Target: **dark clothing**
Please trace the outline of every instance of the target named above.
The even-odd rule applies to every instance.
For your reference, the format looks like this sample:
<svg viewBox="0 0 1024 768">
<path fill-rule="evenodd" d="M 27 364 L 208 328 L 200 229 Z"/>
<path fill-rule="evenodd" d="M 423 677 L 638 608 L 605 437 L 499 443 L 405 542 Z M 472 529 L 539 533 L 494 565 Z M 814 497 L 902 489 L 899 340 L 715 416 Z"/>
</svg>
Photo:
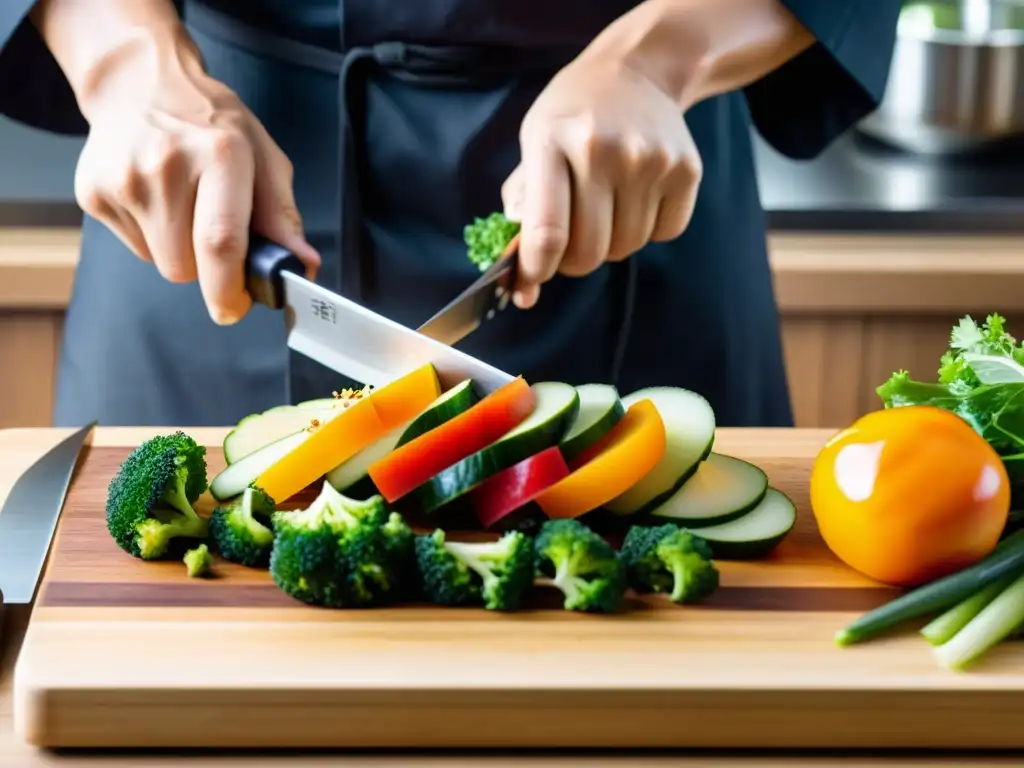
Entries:
<svg viewBox="0 0 1024 768">
<path fill-rule="evenodd" d="M 531 0 L 517 4 L 475 0 L 340 0 L 190 0 L 183 8 L 211 72 L 238 92 L 296 165 L 296 195 L 311 241 L 325 257 L 319 281 L 413 328 L 468 284 L 477 273 L 466 257 L 461 228 L 475 217 L 501 208 L 500 185 L 517 163 L 519 121 L 549 79 L 602 29 L 635 4 L 629 0 Z M 887 77 L 899 0 L 788 0 L 787 4 L 819 40 L 812 49 L 745 90 L 707 100 L 687 112 L 687 121 L 704 163 L 704 178 L 689 230 L 672 243 L 652 244 L 630 259 L 581 279 L 556 279 L 544 287 L 539 305 L 529 312 L 508 311 L 459 344 L 468 352 L 532 381 L 613 382 L 625 393 L 651 384 L 689 387 L 710 399 L 721 425 L 789 425 L 791 415 L 750 137 L 752 124 L 780 151 L 797 158 L 813 156 L 877 104 Z M 283 401 L 317 398 L 337 387 L 338 376 L 285 351 L 282 317 L 260 307 L 232 328 L 218 328 L 208 319 L 197 287 L 166 284 L 152 266 L 135 260 L 99 223 L 85 221 L 82 255 L 62 348 L 56 422 L 70 425 L 97 416 L 104 424 L 223 425 Z M 83 125 L 64 82 L 33 30 L 19 20 L 32 0 L 10 0 L 0 12 L 0 112 L 49 130 L 78 131 Z M 32 86 L 12 83 L 11 68 L 39 73 Z"/>
</svg>

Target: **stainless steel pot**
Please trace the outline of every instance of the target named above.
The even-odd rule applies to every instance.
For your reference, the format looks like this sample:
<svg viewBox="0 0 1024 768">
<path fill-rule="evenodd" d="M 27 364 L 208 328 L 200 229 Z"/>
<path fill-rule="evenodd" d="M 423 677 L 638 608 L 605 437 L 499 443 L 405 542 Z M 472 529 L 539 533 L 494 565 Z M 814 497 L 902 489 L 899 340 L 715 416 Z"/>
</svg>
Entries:
<svg viewBox="0 0 1024 768">
<path fill-rule="evenodd" d="M 857 126 L 864 134 L 904 149 L 928 153 L 960 152 L 1003 139 L 1024 136 L 1024 0 L 912 0 L 903 4 L 889 82 L 880 107 Z"/>
</svg>

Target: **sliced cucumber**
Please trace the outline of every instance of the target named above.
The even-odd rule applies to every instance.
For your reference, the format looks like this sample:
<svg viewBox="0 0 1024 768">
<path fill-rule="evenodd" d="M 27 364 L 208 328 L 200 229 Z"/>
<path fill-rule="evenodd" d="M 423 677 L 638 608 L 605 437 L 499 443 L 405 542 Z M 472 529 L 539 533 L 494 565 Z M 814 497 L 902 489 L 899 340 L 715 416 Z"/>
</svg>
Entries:
<svg viewBox="0 0 1024 768">
<path fill-rule="evenodd" d="M 666 453 L 653 470 L 631 488 L 604 506 L 613 514 L 628 515 L 649 512 L 666 500 L 694 473 L 700 464 L 709 454 L 714 441 L 716 423 L 713 409 L 705 398 L 689 390 L 671 387 L 652 387 L 636 391 L 621 400 L 627 409 L 637 401 L 645 399 L 651 400 L 664 421 L 666 432 Z"/>
<path fill-rule="evenodd" d="M 326 401 L 327 405 L 321 408 L 290 405 L 278 406 L 261 413 L 251 415 L 241 420 L 226 437 L 223 443 L 223 452 L 225 460 L 229 465 L 285 437 L 308 427 L 312 421 L 326 422 L 343 409 L 335 406 L 341 401 L 331 399 Z"/>
<path fill-rule="evenodd" d="M 434 401 L 407 426 L 397 443 L 392 449 L 400 446 L 438 427 L 467 410 L 479 401 L 479 397 L 473 386 L 472 379 L 467 379 L 454 386 L 442 394 Z"/>
<path fill-rule="evenodd" d="M 391 431 L 360 451 L 327 474 L 326 479 L 336 490 L 343 493 L 368 476 L 368 469 L 372 464 L 386 456 L 394 450 L 403 434 L 410 427 L 408 422 Z"/>
<path fill-rule="evenodd" d="M 578 415 L 558 447 L 566 461 L 570 462 L 595 443 L 612 429 L 624 415 L 625 409 L 615 386 L 600 384 L 584 384 L 576 388 L 580 399 Z"/>
<path fill-rule="evenodd" d="M 211 495 L 218 501 L 225 501 L 239 495 L 265 471 L 296 448 L 312 433 L 303 429 L 275 441 L 247 455 L 228 466 L 214 478 L 210 484 Z"/>
<path fill-rule="evenodd" d="M 330 398 L 320 398 L 301 402 L 294 406 L 301 409 L 315 409 L 320 410 L 332 408 L 337 401 L 334 397 Z M 291 407 L 289 406 L 278 406 L 281 407 Z"/>
<path fill-rule="evenodd" d="M 755 507 L 764 497 L 768 487 L 768 476 L 757 466 L 733 457 L 712 452 L 691 477 L 671 496 L 651 511 L 650 516 L 658 522 L 670 522 L 689 528 L 697 528 L 724 523 L 740 517 Z"/>
<path fill-rule="evenodd" d="M 580 397 L 575 387 L 559 382 L 543 382 L 531 385 L 536 397 L 536 404 L 530 416 L 495 442 L 449 467 L 418 487 L 410 494 L 422 512 L 431 512 L 461 496 L 491 476 L 559 443 L 576 417 L 579 409 Z"/>
<path fill-rule="evenodd" d="M 744 515 L 729 522 L 697 529 L 695 533 L 707 541 L 715 558 L 723 560 L 740 560 L 757 558 L 766 555 L 780 543 L 794 526 L 796 519 L 796 507 L 788 497 L 776 489 L 769 487 L 760 503 Z"/>
</svg>

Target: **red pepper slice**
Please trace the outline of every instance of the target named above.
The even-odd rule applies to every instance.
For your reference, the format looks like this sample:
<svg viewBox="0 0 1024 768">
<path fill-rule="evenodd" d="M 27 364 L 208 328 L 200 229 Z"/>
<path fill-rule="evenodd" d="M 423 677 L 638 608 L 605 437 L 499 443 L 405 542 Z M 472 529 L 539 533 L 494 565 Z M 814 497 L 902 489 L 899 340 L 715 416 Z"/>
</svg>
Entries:
<svg viewBox="0 0 1024 768">
<path fill-rule="evenodd" d="M 471 500 L 479 522 L 485 530 L 489 530 L 505 517 L 533 500 L 544 491 L 567 476 L 569 469 L 559 448 L 553 446 L 494 475 L 471 491 Z"/>
<path fill-rule="evenodd" d="M 395 501 L 424 483 L 436 474 L 493 443 L 526 419 L 536 407 L 536 395 L 523 378 L 519 377 L 485 397 L 466 411 L 398 448 L 369 467 L 368 474 L 381 495 L 390 503 Z"/>
</svg>

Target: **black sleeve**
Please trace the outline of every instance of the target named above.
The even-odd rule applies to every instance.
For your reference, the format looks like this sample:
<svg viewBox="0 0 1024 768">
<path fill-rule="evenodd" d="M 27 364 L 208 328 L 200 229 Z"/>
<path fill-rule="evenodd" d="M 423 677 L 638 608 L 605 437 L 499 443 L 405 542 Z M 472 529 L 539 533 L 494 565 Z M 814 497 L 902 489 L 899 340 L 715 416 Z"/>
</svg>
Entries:
<svg viewBox="0 0 1024 768">
<path fill-rule="evenodd" d="M 883 95 L 891 63 L 901 0 L 781 0 L 816 39 L 816 43 L 802 54 L 745 89 L 754 124 L 761 136 L 778 151 L 794 159 L 812 158 L 825 149 L 828 144 L 877 107 Z"/>
<path fill-rule="evenodd" d="M 84 135 L 89 128 L 78 107 L 73 93 L 63 73 L 28 17 L 29 12 L 34 6 L 37 0 L 0 0 L 0 114 L 32 127 L 56 133 L 75 135 Z M 174 0 L 180 14 L 184 0 Z"/>
</svg>

